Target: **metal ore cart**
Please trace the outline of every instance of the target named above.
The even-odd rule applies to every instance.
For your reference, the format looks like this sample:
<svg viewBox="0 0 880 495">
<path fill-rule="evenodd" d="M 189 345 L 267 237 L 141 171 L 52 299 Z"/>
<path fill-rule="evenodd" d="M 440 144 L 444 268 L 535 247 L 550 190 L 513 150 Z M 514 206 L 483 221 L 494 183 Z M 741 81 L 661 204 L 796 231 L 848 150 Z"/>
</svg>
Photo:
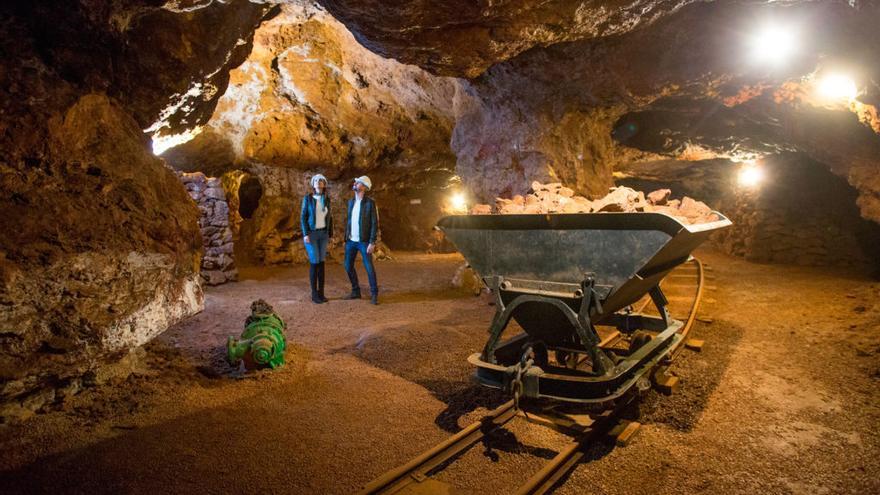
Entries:
<svg viewBox="0 0 880 495">
<path fill-rule="evenodd" d="M 666 307 L 668 303 L 658 284 L 675 267 L 687 261 L 691 254 L 710 234 L 732 224 L 726 217 L 717 213 L 719 220 L 710 223 L 687 225 L 662 213 L 608 213 L 528 215 L 458 215 L 441 218 L 438 225 L 494 294 L 496 311 L 483 352 L 471 355 L 468 360 L 477 367 L 476 378 L 483 385 L 512 391 L 515 397 L 544 398 L 578 403 L 599 404 L 615 401 L 639 382 L 646 384 L 646 374 L 678 345 L 682 323 L 671 318 Z M 629 343 L 626 350 L 604 346 L 596 325 L 614 326 Z M 631 306 L 648 293 L 660 316 L 633 313 Z M 501 343 L 501 336 L 512 318 L 525 331 Z"/>
</svg>

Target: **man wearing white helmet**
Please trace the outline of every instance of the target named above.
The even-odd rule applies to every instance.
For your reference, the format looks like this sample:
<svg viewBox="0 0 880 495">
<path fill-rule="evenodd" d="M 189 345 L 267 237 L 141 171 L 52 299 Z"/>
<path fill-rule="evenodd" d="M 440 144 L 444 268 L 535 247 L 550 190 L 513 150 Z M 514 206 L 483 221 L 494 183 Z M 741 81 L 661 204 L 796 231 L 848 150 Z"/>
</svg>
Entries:
<svg viewBox="0 0 880 495">
<path fill-rule="evenodd" d="M 356 195 L 348 202 L 345 241 L 345 252 L 344 265 L 352 286 L 351 293 L 343 299 L 359 299 L 361 295 L 358 278 L 353 265 L 358 252 L 362 255 L 370 286 L 371 298 L 371 304 L 378 304 L 378 289 L 375 271 L 372 260 L 372 256 L 378 236 L 378 217 L 377 208 L 374 201 L 365 195 L 371 188 L 371 180 L 366 175 L 356 178 L 352 187 Z"/>
<path fill-rule="evenodd" d="M 324 294 L 325 264 L 328 243 L 332 234 L 332 218 L 330 210 L 330 200 L 326 191 L 327 180 L 322 174 L 317 174 L 311 178 L 310 184 L 312 191 L 303 198 L 301 209 L 301 226 L 304 244 L 309 258 L 310 270 L 311 299 L 313 303 L 320 304 L 328 301 Z"/>
</svg>

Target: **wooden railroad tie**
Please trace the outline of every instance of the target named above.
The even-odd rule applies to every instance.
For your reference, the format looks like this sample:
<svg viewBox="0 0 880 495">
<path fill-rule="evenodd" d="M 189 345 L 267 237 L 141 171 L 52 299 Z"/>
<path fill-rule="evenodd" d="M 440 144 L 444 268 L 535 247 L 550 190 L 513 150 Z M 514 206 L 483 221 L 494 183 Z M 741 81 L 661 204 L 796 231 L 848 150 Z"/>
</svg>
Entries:
<svg viewBox="0 0 880 495">
<path fill-rule="evenodd" d="M 614 438 L 617 446 L 623 447 L 628 445 L 640 428 L 641 424 L 635 421 L 621 420 L 616 426 L 609 431 L 608 436 Z"/>
<path fill-rule="evenodd" d="M 688 339 L 685 343 L 686 348 L 696 352 L 701 352 L 702 348 L 704 344 L 704 340 L 696 339 Z"/>
<path fill-rule="evenodd" d="M 679 379 L 677 376 L 670 374 L 666 368 L 660 368 L 653 373 L 652 378 L 652 382 L 657 390 L 666 395 L 671 395 L 676 390 L 679 383 Z"/>
</svg>

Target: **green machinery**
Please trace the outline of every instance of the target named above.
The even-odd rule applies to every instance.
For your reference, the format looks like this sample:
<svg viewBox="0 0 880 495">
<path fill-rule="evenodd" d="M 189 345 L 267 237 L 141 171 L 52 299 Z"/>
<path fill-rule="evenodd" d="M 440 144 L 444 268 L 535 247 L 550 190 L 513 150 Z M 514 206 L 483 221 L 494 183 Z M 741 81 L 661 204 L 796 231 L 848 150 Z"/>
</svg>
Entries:
<svg viewBox="0 0 880 495">
<path fill-rule="evenodd" d="M 235 365 L 243 361 L 247 370 L 269 367 L 273 369 L 283 366 L 286 341 L 284 333 L 285 323 L 274 311 L 271 305 L 260 298 L 251 304 L 251 313 L 245 321 L 245 328 L 239 339 L 229 336 L 227 343 L 227 357 L 230 364 Z"/>
</svg>

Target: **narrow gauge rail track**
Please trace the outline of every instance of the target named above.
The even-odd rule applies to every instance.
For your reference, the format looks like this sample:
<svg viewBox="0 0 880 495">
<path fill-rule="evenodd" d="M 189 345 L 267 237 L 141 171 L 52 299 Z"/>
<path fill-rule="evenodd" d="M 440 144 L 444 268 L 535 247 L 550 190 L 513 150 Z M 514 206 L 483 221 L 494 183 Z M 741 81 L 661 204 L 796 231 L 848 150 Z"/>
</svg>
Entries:
<svg viewBox="0 0 880 495">
<path fill-rule="evenodd" d="M 501 405 L 479 420 L 471 424 L 454 435 L 404 464 L 385 473 L 364 486 L 359 495 L 388 494 L 415 494 L 448 493 L 446 485 L 431 478 L 434 471 L 461 455 L 495 429 L 502 427 L 517 416 L 518 412 L 512 400 Z M 620 421 L 620 412 L 633 400 L 632 395 L 626 400 L 618 401 L 616 405 L 593 415 L 594 422 L 577 435 L 575 439 L 514 492 L 518 495 L 534 495 L 547 493 L 575 467 L 585 455 L 587 447 L 607 433 Z M 663 375 L 671 362 L 685 346 L 697 316 L 704 290 L 705 268 L 698 259 L 692 258 L 690 262 L 695 269 L 695 293 L 685 322 L 679 333 L 683 336 L 667 359 L 650 372 L 653 376 Z M 649 302 L 645 302 L 638 310 L 643 311 Z"/>
</svg>

